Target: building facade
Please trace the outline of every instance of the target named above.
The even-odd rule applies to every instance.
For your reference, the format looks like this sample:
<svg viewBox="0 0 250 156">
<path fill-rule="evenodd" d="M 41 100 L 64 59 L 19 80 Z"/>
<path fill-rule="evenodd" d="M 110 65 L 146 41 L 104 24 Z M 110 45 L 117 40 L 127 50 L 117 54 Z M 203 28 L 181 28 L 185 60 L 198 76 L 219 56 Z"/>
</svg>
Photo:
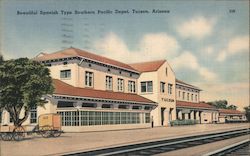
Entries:
<svg viewBox="0 0 250 156">
<path fill-rule="evenodd" d="M 228 123 L 243 122 L 247 121 L 246 115 L 243 113 L 237 110 L 220 109 L 219 109 L 219 118 L 218 116 L 219 123 Z"/>
<path fill-rule="evenodd" d="M 130 64 L 133 68 L 137 70 L 141 73 L 140 76 L 137 81 L 138 81 L 138 94 L 157 103 L 158 105 L 151 113 L 151 117 L 153 121 L 155 126 L 165 126 L 169 125 L 170 121 L 176 119 L 176 115 L 175 84 L 175 74 L 166 60 L 159 60 L 161 61 L 144 62 L 142 63 Z"/>
<path fill-rule="evenodd" d="M 217 123 L 218 121 L 218 110 L 212 106 L 200 101 L 200 91 L 202 90 L 197 87 L 176 79 L 176 92 L 177 98 L 176 96 L 177 102 L 176 101 L 177 115 L 177 119 L 188 119 L 195 120 L 199 123 Z"/>
<path fill-rule="evenodd" d="M 200 89 L 177 79 L 174 72 L 168 62 L 165 60 L 146 62 L 131 64 L 127 64 L 75 48 L 70 48 L 50 54 L 42 53 L 33 59 L 46 65 L 50 70 L 55 90 L 53 94 L 44 96 L 48 102 L 42 107 L 32 108 L 28 120 L 23 124 L 31 127 L 37 126 L 38 118 L 41 114 L 52 113 L 60 113 L 62 122 L 62 129 L 67 132 L 75 132 L 126 129 L 141 128 L 152 127 L 152 121 L 154 126 L 170 126 L 170 121 L 178 119 L 181 120 L 188 119 L 197 120 L 198 123 L 214 123 L 219 121 L 223 122 L 223 113 L 219 115 L 219 111 L 210 105 L 200 102 Z M 0 119 L 1 125 L 9 125 L 13 124 L 8 112 L 3 110 L 0 114 Z"/>
</svg>

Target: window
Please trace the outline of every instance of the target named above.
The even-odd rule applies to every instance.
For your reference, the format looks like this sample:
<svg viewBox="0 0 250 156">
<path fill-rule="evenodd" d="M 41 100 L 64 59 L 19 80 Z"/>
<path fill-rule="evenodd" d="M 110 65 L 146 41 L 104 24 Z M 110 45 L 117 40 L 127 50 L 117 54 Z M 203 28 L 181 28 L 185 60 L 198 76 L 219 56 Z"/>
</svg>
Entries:
<svg viewBox="0 0 250 156">
<path fill-rule="evenodd" d="M 179 90 L 179 99 L 181 96 L 181 92 Z"/>
<path fill-rule="evenodd" d="M 30 111 L 30 123 L 37 123 L 37 107 L 32 107 Z"/>
<path fill-rule="evenodd" d="M 171 95 L 172 93 L 172 87 L 173 85 L 169 83 L 168 86 L 168 94 Z"/>
<path fill-rule="evenodd" d="M 74 111 L 70 113 L 72 113 L 72 126 L 79 126 L 79 112 L 78 111 Z"/>
<path fill-rule="evenodd" d="M 187 99 L 189 102 L 189 93 L 187 93 Z"/>
<path fill-rule="evenodd" d="M 84 126 L 88 125 L 89 113 L 90 112 L 85 111 L 81 111 L 81 125 Z"/>
<path fill-rule="evenodd" d="M 185 97 L 185 92 L 183 92 L 182 98 L 184 101 Z"/>
<path fill-rule="evenodd" d="M 60 78 L 71 78 L 71 70 L 61 70 L 60 73 Z"/>
<path fill-rule="evenodd" d="M 112 105 L 110 104 L 102 104 L 102 108 L 112 108 Z"/>
<path fill-rule="evenodd" d="M 128 92 L 135 93 L 135 81 L 128 81 Z"/>
<path fill-rule="evenodd" d="M 141 82 L 141 92 L 153 92 L 153 85 L 152 81 L 144 81 L 146 82 Z"/>
<path fill-rule="evenodd" d="M 119 105 L 118 108 L 121 109 L 128 109 L 129 106 L 127 105 Z"/>
<path fill-rule="evenodd" d="M 136 109 L 139 110 L 143 108 L 140 106 L 133 106 L 132 109 Z"/>
<path fill-rule="evenodd" d="M 93 72 L 90 72 L 86 71 L 85 74 L 85 86 L 89 87 L 93 87 Z"/>
<path fill-rule="evenodd" d="M 191 94 L 191 101 L 193 101 L 193 94 Z"/>
<path fill-rule="evenodd" d="M 195 100 L 197 103 L 198 98 L 197 100 L 197 95 L 195 95 Z"/>
<path fill-rule="evenodd" d="M 168 68 L 166 68 L 166 76 L 168 76 Z"/>
<path fill-rule="evenodd" d="M 112 90 L 113 88 L 113 84 L 112 86 L 113 81 L 112 83 L 112 77 L 110 76 L 106 76 L 106 89 L 108 90 Z"/>
<path fill-rule="evenodd" d="M 150 110 L 152 108 L 150 106 L 146 106 L 145 105 L 144 110 Z"/>
<path fill-rule="evenodd" d="M 97 104 L 95 103 L 82 103 L 82 107 L 93 107 L 93 108 L 97 107 Z"/>
<path fill-rule="evenodd" d="M 160 92 L 163 93 L 165 92 L 165 83 L 164 82 L 160 82 Z"/>
<path fill-rule="evenodd" d="M 145 121 L 146 123 L 150 123 L 150 113 L 145 113 Z"/>
<path fill-rule="evenodd" d="M 57 108 L 62 108 L 69 107 L 73 107 L 73 102 L 69 101 L 58 101 Z"/>
<path fill-rule="evenodd" d="M 147 124 L 148 123 L 150 122 L 150 113 L 146 113 L 128 112 L 111 112 L 91 111 L 61 111 L 63 112 L 58 112 L 61 116 L 62 127 L 63 126 L 86 126 L 103 125 L 122 124 L 135 124 L 144 123 L 145 120 Z"/>
<path fill-rule="evenodd" d="M 120 92 L 124 91 L 124 80 L 119 78 L 118 77 L 118 82 L 117 87 L 118 91 L 122 91 Z"/>
</svg>

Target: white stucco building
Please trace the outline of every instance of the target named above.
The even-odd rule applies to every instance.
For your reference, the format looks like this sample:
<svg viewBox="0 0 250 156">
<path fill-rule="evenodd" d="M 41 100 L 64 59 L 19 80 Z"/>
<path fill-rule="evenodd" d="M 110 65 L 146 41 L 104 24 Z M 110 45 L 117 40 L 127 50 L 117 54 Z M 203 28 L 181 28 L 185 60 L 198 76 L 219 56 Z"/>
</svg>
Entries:
<svg viewBox="0 0 250 156">
<path fill-rule="evenodd" d="M 200 102 L 200 93 L 201 89 L 177 79 L 174 72 L 168 62 L 165 60 L 127 64 L 75 48 L 69 48 L 64 50 L 49 54 L 41 53 L 33 59 L 46 65 L 50 70 L 55 90 L 53 94 L 45 96 L 47 102 L 44 107 L 33 108 L 28 119 L 23 125 L 35 126 L 37 124 L 39 115 L 49 113 L 60 113 L 62 121 L 62 129 L 67 132 L 75 132 L 126 129 L 141 128 L 151 127 L 152 120 L 155 126 L 169 126 L 170 120 L 178 120 L 189 119 L 196 120 L 200 123 L 214 123 L 223 120 L 217 109 L 205 103 Z M 0 119 L 1 125 L 9 125 L 13 124 L 8 112 L 4 111 L 0 113 Z"/>
</svg>

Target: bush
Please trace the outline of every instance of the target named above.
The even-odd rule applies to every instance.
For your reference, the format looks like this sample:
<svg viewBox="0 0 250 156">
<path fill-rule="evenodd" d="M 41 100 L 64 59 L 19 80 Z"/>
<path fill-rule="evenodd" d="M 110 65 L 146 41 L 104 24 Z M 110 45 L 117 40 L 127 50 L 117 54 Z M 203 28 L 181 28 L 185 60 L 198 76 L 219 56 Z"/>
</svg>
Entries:
<svg viewBox="0 0 250 156">
<path fill-rule="evenodd" d="M 196 120 L 186 119 L 188 120 L 176 120 L 170 121 L 171 126 L 188 125 L 193 125 L 198 123 L 198 121 Z"/>
</svg>

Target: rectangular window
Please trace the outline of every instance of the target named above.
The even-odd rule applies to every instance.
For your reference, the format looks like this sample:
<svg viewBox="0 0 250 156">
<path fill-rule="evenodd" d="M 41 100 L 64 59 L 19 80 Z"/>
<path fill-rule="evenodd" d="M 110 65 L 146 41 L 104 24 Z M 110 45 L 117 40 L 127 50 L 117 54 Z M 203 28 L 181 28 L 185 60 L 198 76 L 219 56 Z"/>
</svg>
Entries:
<svg viewBox="0 0 250 156">
<path fill-rule="evenodd" d="M 193 94 L 191 94 L 191 101 L 193 101 Z"/>
<path fill-rule="evenodd" d="M 165 92 L 165 83 L 164 82 L 160 82 L 160 92 L 163 93 Z"/>
<path fill-rule="evenodd" d="M 106 76 L 106 89 L 108 90 L 112 90 L 113 88 L 113 84 L 112 77 L 110 76 Z"/>
<path fill-rule="evenodd" d="M 69 107 L 73 107 L 73 102 L 71 101 L 58 101 L 57 108 L 64 108 Z"/>
<path fill-rule="evenodd" d="M 115 124 L 120 124 L 120 112 L 116 112 L 114 113 L 115 115 Z"/>
<path fill-rule="evenodd" d="M 118 91 L 119 91 L 123 92 L 124 90 L 124 80 L 119 78 L 118 77 L 118 82 L 117 87 Z"/>
<path fill-rule="evenodd" d="M 145 113 L 145 121 L 146 123 L 150 123 L 150 113 Z"/>
<path fill-rule="evenodd" d="M 30 123 L 37 123 L 37 107 L 32 107 L 30 111 Z"/>
<path fill-rule="evenodd" d="M 185 92 L 183 92 L 182 98 L 184 101 L 185 97 Z"/>
<path fill-rule="evenodd" d="M 179 90 L 179 99 L 181 96 L 181 92 Z"/>
<path fill-rule="evenodd" d="M 142 94 L 144 92 L 153 92 L 153 85 L 152 81 L 144 81 L 146 82 L 141 82 L 141 90 Z"/>
<path fill-rule="evenodd" d="M 65 112 L 64 116 L 65 114 L 65 120 L 64 118 L 65 124 L 63 125 L 67 126 L 71 126 L 72 124 L 71 125 L 72 120 L 71 116 L 72 118 L 71 112 Z"/>
<path fill-rule="evenodd" d="M 189 102 L 189 93 L 187 93 L 187 99 Z"/>
<path fill-rule="evenodd" d="M 172 88 L 173 84 L 168 83 L 168 94 L 171 95 L 172 93 Z"/>
<path fill-rule="evenodd" d="M 102 112 L 102 125 L 108 125 L 109 123 L 109 112 Z"/>
<path fill-rule="evenodd" d="M 128 92 L 133 93 L 135 93 L 135 81 L 128 81 Z"/>
<path fill-rule="evenodd" d="M 85 111 L 81 111 L 81 125 L 83 126 L 87 126 L 88 125 L 89 117 L 88 119 L 89 115 L 89 112 Z"/>
<path fill-rule="evenodd" d="M 60 78 L 71 78 L 71 70 L 61 70 L 60 73 Z"/>
<path fill-rule="evenodd" d="M 195 95 L 195 100 L 197 103 L 198 100 L 197 95 Z"/>
<path fill-rule="evenodd" d="M 86 71 L 85 74 L 85 86 L 89 87 L 93 87 L 93 72 L 90 72 Z"/>
<path fill-rule="evenodd" d="M 75 111 L 71 112 L 72 114 L 72 126 L 79 126 L 79 111 Z"/>
<path fill-rule="evenodd" d="M 140 113 L 128 112 L 110 112 L 90 111 L 66 111 L 64 112 L 59 112 L 57 113 L 61 115 L 61 118 L 62 126 L 85 126 L 104 125 L 123 124 L 129 124 L 134 123 L 132 124 L 139 123 L 137 124 L 142 123 L 145 121 L 145 115 Z M 149 112 L 146 117 L 146 121 L 149 122 L 150 118 L 149 119 L 150 115 Z"/>
</svg>

